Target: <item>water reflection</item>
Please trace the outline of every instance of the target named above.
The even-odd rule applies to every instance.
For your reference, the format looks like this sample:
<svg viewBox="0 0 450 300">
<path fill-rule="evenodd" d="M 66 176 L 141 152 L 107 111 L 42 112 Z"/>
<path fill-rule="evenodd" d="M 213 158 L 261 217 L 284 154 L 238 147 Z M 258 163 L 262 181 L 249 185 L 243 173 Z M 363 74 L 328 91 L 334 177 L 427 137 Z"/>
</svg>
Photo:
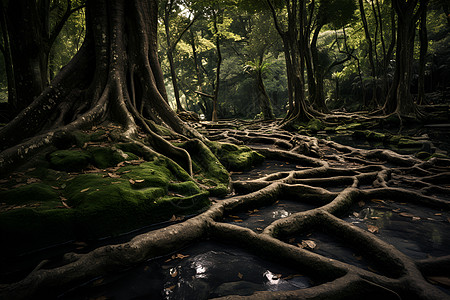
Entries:
<svg viewBox="0 0 450 300">
<path fill-rule="evenodd" d="M 283 209 L 278 209 L 280 210 L 276 210 L 272 212 L 272 218 L 275 219 L 285 218 L 289 216 L 290 214 L 292 214 L 287 211 Z"/>
</svg>

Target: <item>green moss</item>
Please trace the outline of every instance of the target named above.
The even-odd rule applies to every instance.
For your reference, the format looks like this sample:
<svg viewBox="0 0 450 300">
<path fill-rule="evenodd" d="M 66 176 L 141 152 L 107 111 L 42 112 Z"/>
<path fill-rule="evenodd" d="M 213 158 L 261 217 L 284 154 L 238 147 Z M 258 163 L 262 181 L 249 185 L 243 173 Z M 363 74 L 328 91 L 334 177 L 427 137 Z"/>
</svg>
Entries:
<svg viewBox="0 0 450 300">
<path fill-rule="evenodd" d="M 336 127 L 336 131 L 339 131 L 352 130 L 364 128 L 364 125 L 360 123 L 351 123 L 349 124 L 341 125 Z"/>
<path fill-rule="evenodd" d="M 323 130 L 324 126 L 322 122 L 320 120 L 316 119 L 311 119 L 307 124 L 307 128 L 312 131 L 315 132 L 322 130 Z"/>
<path fill-rule="evenodd" d="M 397 145 L 402 138 L 402 136 L 398 135 L 394 135 L 389 138 L 389 142 L 392 144 Z"/>
<path fill-rule="evenodd" d="M 193 161 L 193 167 L 195 173 L 203 173 L 204 177 L 209 179 L 217 184 L 219 183 L 223 183 L 228 185 L 229 181 L 229 173 L 218 159 L 209 148 L 199 141 L 193 140 L 184 143 L 180 146 L 188 151 Z M 213 145 L 217 143 L 209 144 L 214 150 Z M 201 181 L 199 182 L 206 183 Z"/>
<path fill-rule="evenodd" d="M 416 153 L 416 155 L 415 156 L 420 159 L 424 160 L 429 158 L 431 155 L 430 153 L 425 151 L 423 151 Z"/>
<path fill-rule="evenodd" d="M 169 191 L 171 191 L 179 194 L 191 196 L 192 195 L 200 193 L 201 191 L 197 184 L 195 182 L 189 181 L 185 181 L 187 182 L 171 183 L 169 185 Z"/>
<path fill-rule="evenodd" d="M 87 167 L 91 158 L 89 154 L 84 151 L 80 150 L 58 150 L 49 154 L 48 159 L 50 163 L 51 168 L 58 170 L 69 171 L 78 171 L 83 169 Z"/>
<path fill-rule="evenodd" d="M 250 169 L 254 165 L 261 163 L 264 159 L 264 157 L 255 151 L 246 146 L 238 146 L 233 144 L 213 142 L 208 143 L 208 145 L 212 150 L 213 153 L 217 156 L 219 160 L 228 170 L 235 171 L 240 171 Z"/>
<path fill-rule="evenodd" d="M 57 192 L 50 186 L 42 183 L 35 183 L 4 191 L 0 191 L 0 197 L 2 202 L 9 204 L 14 204 L 18 205 L 22 204 L 31 203 L 42 202 L 59 201 L 59 197 Z"/>
<path fill-rule="evenodd" d="M 422 146 L 422 142 L 405 138 L 401 138 L 398 143 L 398 147 L 401 148 L 421 148 Z"/>
<path fill-rule="evenodd" d="M 91 156 L 94 165 L 101 169 L 117 165 L 120 162 L 127 160 L 131 160 L 124 152 L 120 152 L 115 149 L 111 148 L 103 147 L 91 147 L 87 150 Z"/>
<path fill-rule="evenodd" d="M 89 135 L 89 140 L 93 142 L 100 142 L 107 141 L 108 135 L 107 135 L 105 130 L 98 130 L 93 133 Z"/>
<path fill-rule="evenodd" d="M 386 135 L 382 133 L 377 132 L 368 130 L 366 130 L 365 133 L 365 135 L 367 139 L 368 140 L 381 142 L 385 140 L 386 139 Z"/>
</svg>

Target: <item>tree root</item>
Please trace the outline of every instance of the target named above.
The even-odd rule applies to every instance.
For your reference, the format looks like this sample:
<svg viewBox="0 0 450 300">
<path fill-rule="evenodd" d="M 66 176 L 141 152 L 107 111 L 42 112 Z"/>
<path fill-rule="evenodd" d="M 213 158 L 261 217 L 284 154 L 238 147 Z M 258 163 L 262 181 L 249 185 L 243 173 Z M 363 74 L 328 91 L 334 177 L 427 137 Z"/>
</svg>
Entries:
<svg viewBox="0 0 450 300">
<path fill-rule="evenodd" d="M 409 202 L 446 211 L 450 211 L 450 200 L 435 192 L 446 189 L 438 185 L 448 180 L 449 168 L 445 161 L 433 160 L 422 162 L 411 156 L 401 155 L 385 150 L 362 150 L 337 144 L 333 142 L 283 132 L 275 135 L 264 133 L 258 138 L 258 130 L 225 130 L 219 136 L 214 128 L 211 133 L 220 140 L 226 140 L 230 136 L 245 143 L 262 142 L 272 145 L 270 150 L 254 144 L 250 146 L 272 159 L 280 159 L 298 164 L 300 168 L 270 174 L 255 180 L 233 181 L 233 188 L 237 195 L 221 200 L 216 200 L 207 211 L 180 223 L 139 235 L 126 243 L 101 247 L 86 254 L 68 254 L 66 263 L 57 267 L 45 269 L 45 265 L 38 267 L 20 282 L 0 286 L 0 298 L 27 298 L 51 290 L 60 291 L 94 278 L 131 267 L 146 260 L 170 253 L 190 244 L 207 239 L 214 239 L 235 244 L 265 258 L 277 260 L 307 273 L 318 284 L 309 288 L 292 291 L 259 291 L 250 296 L 231 295 L 217 299 L 353 299 L 385 297 L 389 299 L 448 299 L 447 295 L 426 280 L 424 276 L 449 276 L 450 256 L 415 261 L 373 233 L 341 219 L 362 202 L 372 200 Z M 289 242 L 290 237 L 312 231 L 321 232 L 336 238 L 350 248 L 359 250 L 376 268 L 376 272 L 322 256 Z M 222 222 L 225 217 L 235 212 L 258 208 L 275 203 L 279 199 L 286 199 L 313 204 L 315 208 L 294 213 L 285 218 L 273 221 L 259 233 L 245 227 Z M 316 147 L 317 156 L 297 153 L 293 151 L 301 143 L 305 150 Z M 413 186 L 417 182 L 421 183 L 419 189 Z M 395 185 L 401 180 L 402 186 Z"/>
</svg>

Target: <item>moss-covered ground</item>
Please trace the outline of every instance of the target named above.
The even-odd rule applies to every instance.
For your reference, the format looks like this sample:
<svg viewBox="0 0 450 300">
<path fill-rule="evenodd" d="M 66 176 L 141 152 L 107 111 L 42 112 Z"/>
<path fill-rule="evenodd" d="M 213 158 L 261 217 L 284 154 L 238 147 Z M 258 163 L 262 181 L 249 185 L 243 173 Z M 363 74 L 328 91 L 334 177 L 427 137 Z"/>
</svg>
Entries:
<svg viewBox="0 0 450 300">
<path fill-rule="evenodd" d="M 181 219 L 185 216 L 197 213 L 207 208 L 210 204 L 209 196 L 225 196 L 229 190 L 230 177 L 226 167 L 233 169 L 245 168 L 263 159 L 260 155 L 246 147 L 238 147 L 226 144 L 212 143 L 209 148 L 199 141 L 190 141 L 182 145 L 192 156 L 194 173 L 192 177 L 176 163 L 162 155 L 153 155 L 146 153 L 135 143 L 126 143 L 115 140 L 114 128 L 103 127 L 84 132 L 80 131 L 60 135 L 55 140 L 55 145 L 12 173 L 0 178 L 0 234 L 3 243 L 7 243 L 9 247 L 0 249 L 1 255 L 14 255 L 73 240 L 83 241 L 116 235 L 158 222 Z M 145 136 L 141 135 L 141 140 L 145 143 Z"/>
</svg>

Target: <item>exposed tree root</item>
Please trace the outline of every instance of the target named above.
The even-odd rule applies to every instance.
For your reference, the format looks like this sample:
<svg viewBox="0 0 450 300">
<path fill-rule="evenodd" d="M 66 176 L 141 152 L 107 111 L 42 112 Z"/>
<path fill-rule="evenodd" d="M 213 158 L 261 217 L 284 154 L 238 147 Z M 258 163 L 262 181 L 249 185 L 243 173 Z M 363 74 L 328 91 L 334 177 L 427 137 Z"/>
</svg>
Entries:
<svg viewBox="0 0 450 300">
<path fill-rule="evenodd" d="M 306 270 L 318 285 L 310 288 L 293 291 L 257 292 L 250 296 L 228 296 L 219 299 L 352 299 L 387 297 L 385 299 L 448 299 L 447 295 L 423 277 L 449 276 L 450 257 L 441 257 L 415 261 L 371 232 L 358 227 L 340 218 L 360 202 L 375 199 L 408 202 L 450 211 L 450 200 L 441 194 L 448 189 L 438 185 L 449 181 L 449 160 L 435 159 L 424 162 L 410 156 L 400 155 L 388 150 L 362 150 L 327 141 L 284 132 L 273 134 L 254 129 L 242 131 L 234 130 L 223 130 L 218 134 L 215 129 L 209 129 L 212 139 L 229 141 L 229 137 L 250 145 L 271 159 L 278 159 L 299 165 L 297 170 L 273 173 L 255 180 L 233 181 L 233 188 L 238 195 L 222 200 L 218 200 L 205 212 L 186 221 L 140 235 L 123 244 L 104 246 L 86 254 L 66 254 L 66 262 L 60 266 L 47 269 L 45 263 L 41 264 L 24 279 L 16 283 L 1 286 L 0 297 L 10 299 L 31 297 L 51 291 L 60 291 L 97 277 L 129 268 L 148 259 L 163 255 L 204 239 L 215 239 L 236 244 L 256 254 L 269 259 L 274 258 L 295 268 Z M 290 237 L 313 231 L 323 232 L 337 238 L 347 246 L 361 251 L 377 268 L 377 273 L 317 254 L 312 251 L 298 247 L 288 241 Z M 223 218 L 234 212 L 271 205 L 278 199 L 287 199 L 313 204 L 316 208 L 295 213 L 285 218 L 274 221 L 259 233 L 244 227 L 222 222 Z"/>
</svg>

